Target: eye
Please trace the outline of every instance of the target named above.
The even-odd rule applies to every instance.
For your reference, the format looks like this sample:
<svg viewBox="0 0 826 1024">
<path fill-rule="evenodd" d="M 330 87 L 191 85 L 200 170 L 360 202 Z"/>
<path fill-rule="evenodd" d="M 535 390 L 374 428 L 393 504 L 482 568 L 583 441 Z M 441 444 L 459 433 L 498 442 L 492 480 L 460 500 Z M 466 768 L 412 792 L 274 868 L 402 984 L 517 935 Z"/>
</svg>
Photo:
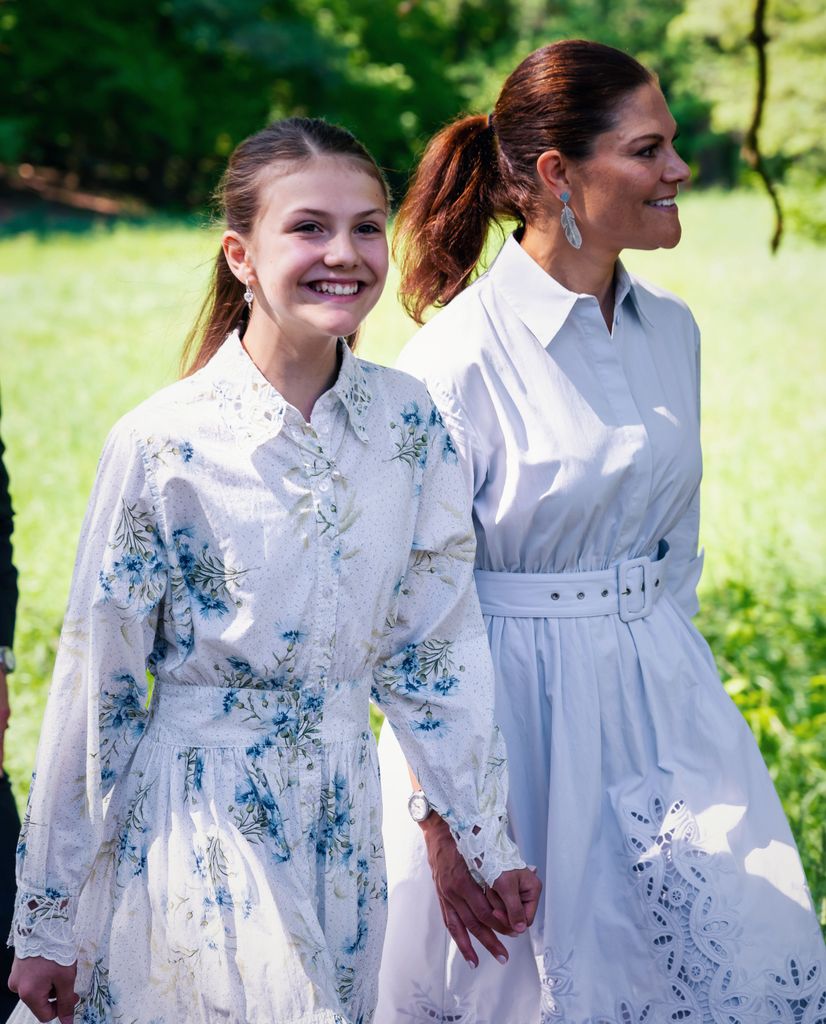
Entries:
<svg viewBox="0 0 826 1024">
<path fill-rule="evenodd" d="M 295 232 L 300 233 L 314 233 L 319 232 L 323 229 L 316 222 L 302 222 L 291 229 Z"/>
<path fill-rule="evenodd" d="M 655 156 L 659 145 L 655 143 L 645 147 L 636 154 L 642 157 L 649 158 Z"/>
<path fill-rule="evenodd" d="M 382 234 L 382 229 L 377 225 L 370 222 L 359 224 L 355 231 L 360 234 L 369 235 Z"/>
</svg>

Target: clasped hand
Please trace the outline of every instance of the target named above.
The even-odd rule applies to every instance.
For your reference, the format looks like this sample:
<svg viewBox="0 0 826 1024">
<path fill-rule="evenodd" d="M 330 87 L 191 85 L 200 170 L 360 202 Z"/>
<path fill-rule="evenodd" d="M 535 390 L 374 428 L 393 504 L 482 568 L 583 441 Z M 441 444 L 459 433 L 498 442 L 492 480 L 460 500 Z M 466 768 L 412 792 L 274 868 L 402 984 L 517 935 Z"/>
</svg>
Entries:
<svg viewBox="0 0 826 1024">
<path fill-rule="evenodd" d="M 478 966 L 479 961 L 471 940 L 471 934 L 502 964 L 508 961 L 508 952 L 495 933 L 512 936 L 523 933 L 533 923 L 542 887 L 534 869 L 525 868 L 503 872 L 490 887 L 484 889 L 474 880 L 457 847 L 447 824 L 436 814 L 432 812 L 422 825 L 430 866 L 437 892 L 445 926 L 465 959 L 473 968 Z"/>
</svg>

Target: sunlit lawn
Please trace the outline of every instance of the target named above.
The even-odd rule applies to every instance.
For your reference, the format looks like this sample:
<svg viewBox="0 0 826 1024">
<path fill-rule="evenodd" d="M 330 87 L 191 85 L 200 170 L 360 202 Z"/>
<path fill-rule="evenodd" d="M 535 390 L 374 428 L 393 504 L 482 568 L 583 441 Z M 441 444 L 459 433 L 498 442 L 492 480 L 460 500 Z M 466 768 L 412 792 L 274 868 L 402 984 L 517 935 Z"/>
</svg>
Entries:
<svg viewBox="0 0 826 1024">
<path fill-rule="evenodd" d="M 823 813 L 826 808 L 826 683 L 823 586 L 826 566 L 824 445 L 826 364 L 826 249 L 791 239 L 775 259 L 768 254 L 769 210 L 759 195 L 690 195 L 683 205 L 684 240 L 674 252 L 628 253 L 626 265 L 685 297 L 703 328 L 705 481 L 702 538 L 707 550 L 703 592 L 707 600 L 701 624 L 710 634 L 729 685 L 759 736 L 796 829 L 817 898 L 826 896 Z M 31 767 L 53 649 L 66 598 L 76 540 L 100 446 L 113 420 L 147 394 L 176 377 L 179 347 L 202 294 L 217 244 L 217 233 L 182 224 L 157 222 L 148 226 L 122 225 L 79 233 L 23 234 L 0 241 L 0 296 L 5 317 L 0 349 L 4 436 L 17 514 L 15 546 L 22 587 L 16 648 L 20 667 L 13 677 L 13 724 L 7 744 L 7 766 L 22 797 Z M 414 328 L 396 305 L 392 281 L 366 330 L 361 355 L 389 363 Z"/>
</svg>

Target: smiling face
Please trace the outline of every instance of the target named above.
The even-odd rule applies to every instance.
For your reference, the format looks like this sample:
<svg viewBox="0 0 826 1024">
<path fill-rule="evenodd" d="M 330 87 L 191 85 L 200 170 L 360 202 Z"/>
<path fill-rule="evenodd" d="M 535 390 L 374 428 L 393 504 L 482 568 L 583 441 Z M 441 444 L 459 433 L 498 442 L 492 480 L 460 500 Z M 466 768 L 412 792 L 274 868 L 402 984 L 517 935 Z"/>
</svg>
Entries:
<svg viewBox="0 0 826 1024">
<path fill-rule="evenodd" d="M 387 206 L 383 187 L 369 169 L 353 159 L 321 155 L 294 166 L 276 167 L 271 180 L 263 186 L 259 213 L 244 258 L 254 296 L 252 319 L 268 317 L 279 335 L 295 344 L 307 339 L 328 339 L 353 334 L 379 298 L 388 272 L 388 251 L 386 235 Z"/>
<path fill-rule="evenodd" d="M 675 150 L 676 125 L 660 89 L 654 83 L 641 86 L 632 92 L 618 108 L 614 127 L 596 137 L 592 155 L 585 160 L 569 164 L 567 170 L 571 193 L 570 206 L 574 210 L 583 238 L 583 249 L 592 252 L 600 248 L 615 256 L 624 248 L 650 249 L 675 247 L 682 232 L 676 202 L 679 186 L 690 178 L 690 170 Z"/>
</svg>

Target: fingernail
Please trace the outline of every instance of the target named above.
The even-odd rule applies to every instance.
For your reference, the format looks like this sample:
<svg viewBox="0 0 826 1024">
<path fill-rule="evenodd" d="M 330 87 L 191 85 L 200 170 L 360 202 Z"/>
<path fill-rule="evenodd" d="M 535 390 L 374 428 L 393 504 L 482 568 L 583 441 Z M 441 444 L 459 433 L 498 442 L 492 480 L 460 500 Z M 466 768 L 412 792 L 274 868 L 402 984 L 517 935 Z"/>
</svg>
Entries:
<svg viewBox="0 0 826 1024">
<path fill-rule="evenodd" d="M 537 866 L 535 865 L 528 865 L 528 869 L 533 872 L 537 872 Z"/>
<path fill-rule="evenodd" d="M 503 954 L 499 954 L 496 958 L 499 963 L 505 965 L 508 961 L 508 957 Z"/>
<path fill-rule="evenodd" d="M 472 960 L 468 959 L 466 961 L 468 965 L 471 969 L 476 969 L 478 963 Z"/>
<path fill-rule="evenodd" d="M 515 926 L 515 931 L 519 932 L 520 933 L 524 932 L 526 930 L 526 926 L 524 923 L 520 923 Z"/>
</svg>

